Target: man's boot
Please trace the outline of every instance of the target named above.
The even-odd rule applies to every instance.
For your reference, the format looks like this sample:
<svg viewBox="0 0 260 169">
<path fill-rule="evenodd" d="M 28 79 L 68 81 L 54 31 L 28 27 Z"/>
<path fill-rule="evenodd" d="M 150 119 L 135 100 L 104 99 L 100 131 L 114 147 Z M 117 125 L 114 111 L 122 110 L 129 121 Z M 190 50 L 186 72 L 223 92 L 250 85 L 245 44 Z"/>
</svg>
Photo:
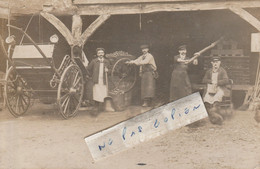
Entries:
<svg viewBox="0 0 260 169">
<path fill-rule="evenodd" d="M 148 99 L 144 99 L 144 101 L 142 107 L 148 107 L 149 106 L 149 102 Z"/>
</svg>

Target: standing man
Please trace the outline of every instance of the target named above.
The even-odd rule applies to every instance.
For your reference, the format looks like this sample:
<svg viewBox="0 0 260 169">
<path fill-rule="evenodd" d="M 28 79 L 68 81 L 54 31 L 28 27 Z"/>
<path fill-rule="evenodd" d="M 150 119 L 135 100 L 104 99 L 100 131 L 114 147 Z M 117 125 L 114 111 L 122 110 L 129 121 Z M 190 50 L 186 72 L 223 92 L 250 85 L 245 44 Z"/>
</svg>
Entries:
<svg viewBox="0 0 260 169">
<path fill-rule="evenodd" d="M 141 45 L 141 49 L 143 54 L 135 60 L 133 60 L 125 63 L 130 64 L 134 64 L 138 66 L 140 66 L 140 70 L 139 74 L 141 78 L 141 99 L 143 102 L 142 106 L 144 107 L 148 107 L 151 106 L 152 100 L 154 98 L 155 94 L 155 78 L 159 78 L 156 76 L 158 76 L 157 71 L 156 73 L 157 67 L 154 58 L 149 52 L 149 46 L 147 45 Z"/>
<path fill-rule="evenodd" d="M 108 90 L 106 78 L 106 73 L 108 73 L 108 68 L 110 65 L 109 60 L 104 57 L 105 55 L 105 49 L 103 48 L 97 48 L 96 50 L 97 54 L 97 58 L 93 59 L 88 66 L 87 69 L 88 74 L 92 79 L 94 85 L 93 86 L 93 99 L 96 103 L 96 108 L 97 106 L 98 111 L 102 111 L 103 106 L 104 98 L 107 97 L 108 91 L 106 90 Z"/>
<path fill-rule="evenodd" d="M 202 82 L 207 85 L 207 89 L 205 94 L 203 98 L 205 105 L 208 110 L 209 116 L 210 121 L 214 124 L 222 124 L 223 118 L 223 116 L 220 111 L 219 104 L 222 100 L 224 96 L 225 92 L 228 92 L 228 89 L 226 87 L 227 84 L 229 84 L 229 79 L 227 73 L 224 68 L 220 67 L 221 63 L 220 57 L 213 57 L 211 62 L 212 66 L 206 73 L 204 77 Z"/>
<path fill-rule="evenodd" d="M 186 96 L 187 96 L 192 93 L 191 85 L 189 77 L 187 72 L 188 66 L 189 63 L 191 62 L 189 58 L 188 59 L 186 54 L 187 52 L 186 45 L 183 45 L 179 47 L 179 55 L 174 56 L 174 69 L 172 73 L 170 87 L 170 101 L 174 101 Z M 193 64 L 196 65 L 198 64 L 198 60 L 196 58 L 194 61 L 193 59 Z M 199 53 L 195 53 L 194 55 L 199 55 Z"/>
</svg>

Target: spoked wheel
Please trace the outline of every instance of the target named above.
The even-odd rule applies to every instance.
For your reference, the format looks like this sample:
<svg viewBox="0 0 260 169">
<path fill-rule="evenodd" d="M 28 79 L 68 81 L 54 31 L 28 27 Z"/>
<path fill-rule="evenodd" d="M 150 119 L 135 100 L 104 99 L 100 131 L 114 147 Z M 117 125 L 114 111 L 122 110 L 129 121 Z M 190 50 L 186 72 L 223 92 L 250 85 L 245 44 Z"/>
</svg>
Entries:
<svg viewBox="0 0 260 169">
<path fill-rule="evenodd" d="M 31 91 L 24 80 L 16 73 L 13 67 L 10 67 L 7 73 L 5 78 L 6 82 L 4 88 L 4 96 L 6 100 L 7 106 L 10 112 L 13 116 L 18 117 L 24 114 L 28 109 L 29 108 L 32 95 Z"/>
<path fill-rule="evenodd" d="M 62 116 L 66 119 L 73 117 L 77 114 L 77 111 L 81 104 L 83 95 L 84 85 L 83 77 L 82 73 L 80 69 L 77 65 L 69 65 L 64 71 L 61 77 L 61 79 L 58 88 L 57 100 L 60 112 Z"/>
<path fill-rule="evenodd" d="M 114 85 L 117 89 L 124 90 L 122 91 L 126 92 L 130 91 L 133 88 L 135 84 L 137 79 L 137 75 L 136 66 L 132 65 L 129 65 L 124 62 L 129 61 L 131 60 L 127 58 L 121 58 L 115 63 L 112 69 L 112 81 Z"/>
</svg>

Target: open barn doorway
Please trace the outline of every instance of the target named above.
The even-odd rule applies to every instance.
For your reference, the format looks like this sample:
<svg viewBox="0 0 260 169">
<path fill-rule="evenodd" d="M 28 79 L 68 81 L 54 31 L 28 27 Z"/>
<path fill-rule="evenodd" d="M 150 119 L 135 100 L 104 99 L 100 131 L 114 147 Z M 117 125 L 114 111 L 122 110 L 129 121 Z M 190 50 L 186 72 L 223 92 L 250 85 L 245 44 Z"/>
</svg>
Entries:
<svg viewBox="0 0 260 169">
<path fill-rule="evenodd" d="M 121 15 L 113 16 L 101 27 L 93 35 L 86 44 L 85 49 L 88 57 L 91 61 L 95 52 L 95 48 L 99 46 L 106 48 L 107 53 L 111 53 L 115 51 L 125 51 L 137 57 L 141 55 L 140 45 L 145 43 L 150 45 L 150 51 L 154 57 L 158 67 L 159 77 L 156 90 L 157 96 L 157 101 L 161 103 L 166 103 L 169 99 L 169 92 L 173 61 L 173 57 L 178 54 L 178 47 L 183 44 L 187 44 L 188 56 L 191 56 L 195 53 L 208 46 L 221 37 L 224 36 L 226 41 L 232 41 L 237 43 L 236 49 L 242 50 L 241 57 L 245 57 L 249 65 L 245 65 L 248 69 L 245 79 L 235 79 L 235 83 L 239 88 L 237 93 L 240 98 L 236 100 L 243 100 L 244 94 L 248 86 L 254 84 L 257 56 L 250 52 L 250 34 L 256 30 L 239 17 L 228 10 L 217 10 L 215 11 L 178 12 L 164 12 L 148 14 L 128 15 Z M 190 66 L 188 72 L 192 85 L 200 84 L 205 73 L 205 66 L 204 58 L 210 56 L 211 49 L 200 56 L 198 66 Z M 232 65 L 228 64 L 229 69 L 232 69 Z M 233 58 L 233 62 L 238 59 Z M 236 78 L 233 74 L 229 75 Z M 89 17 L 84 15 L 83 20 L 84 23 L 84 17 Z M 136 92 L 137 96 L 140 92 Z M 236 104 L 242 104 L 241 102 Z"/>
<path fill-rule="evenodd" d="M 258 56 L 250 52 L 250 34 L 256 30 L 236 15 L 228 10 L 210 10 L 212 11 L 176 12 L 161 12 L 148 14 L 116 15 L 109 18 L 90 38 L 84 46 L 84 52 L 90 62 L 95 56 L 95 49 L 98 47 L 104 47 L 107 54 L 117 51 L 124 51 L 137 57 L 141 55 L 140 45 L 145 43 L 150 45 L 150 52 L 154 57 L 158 68 L 159 78 L 156 82 L 157 103 L 166 103 L 169 99 L 169 92 L 173 61 L 173 57 L 178 54 L 178 47 L 183 44 L 187 44 L 188 56 L 190 56 L 209 45 L 224 35 L 226 40 L 231 40 L 237 42 L 237 48 L 243 50 L 243 56 L 247 57 L 250 64 L 247 80 L 242 80 L 236 81 L 235 85 L 240 85 L 241 88 L 238 100 L 243 100 L 244 93 L 247 89 L 244 85 L 252 85 L 254 82 Z M 56 62 L 58 66 L 62 59 L 66 54 L 70 54 L 70 47 L 62 35 L 50 23 L 40 16 L 35 15 L 30 24 L 27 31 L 37 43 L 48 43 L 50 35 L 57 34 L 60 38 L 60 42 L 56 49 L 59 54 Z M 190 66 L 188 73 L 192 84 L 200 84 L 205 71 L 204 58 L 211 54 L 211 49 L 200 57 L 198 66 Z M 25 29 L 30 20 L 31 16 L 22 16 L 15 19 L 12 24 Z M 81 16 L 83 24 L 83 31 L 99 16 Z M 59 16 L 58 18 L 71 30 L 72 21 L 70 16 Z M 134 94 L 133 98 L 140 98 L 138 90 L 140 86 L 137 82 L 136 86 L 137 90 Z M 14 33 L 17 39 L 21 39 L 21 35 Z M 135 104 L 139 104 L 140 100 L 135 99 Z M 23 43 L 27 43 L 26 38 Z"/>
</svg>

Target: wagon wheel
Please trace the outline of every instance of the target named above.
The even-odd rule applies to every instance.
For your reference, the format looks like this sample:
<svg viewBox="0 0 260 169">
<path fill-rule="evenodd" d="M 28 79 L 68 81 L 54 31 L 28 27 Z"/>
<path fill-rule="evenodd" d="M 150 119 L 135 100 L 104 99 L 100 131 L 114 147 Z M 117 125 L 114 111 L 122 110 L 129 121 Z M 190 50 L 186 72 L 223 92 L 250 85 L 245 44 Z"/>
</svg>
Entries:
<svg viewBox="0 0 260 169">
<path fill-rule="evenodd" d="M 66 119 L 70 118 L 75 116 L 79 107 L 81 104 L 83 95 L 84 85 L 83 76 L 81 71 L 79 67 L 75 65 L 69 65 L 64 71 L 61 77 L 61 79 L 58 87 L 57 100 L 60 112 L 62 116 Z"/>
<path fill-rule="evenodd" d="M 23 115 L 28 109 L 29 108 L 32 95 L 31 91 L 24 80 L 16 73 L 13 67 L 10 67 L 7 73 L 5 78 L 6 82 L 4 88 L 4 96 L 6 100 L 7 106 L 11 114 L 16 117 Z"/>
<path fill-rule="evenodd" d="M 132 65 L 129 65 L 124 62 L 129 61 L 131 60 L 127 58 L 121 58 L 115 63 L 112 69 L 112 81 L 115 87 L 124 91 L 125 92 L 127 92 L 131 90 L 134 86 L 136 82 L 137 76 L 136 66 Z"/>
</svg>

